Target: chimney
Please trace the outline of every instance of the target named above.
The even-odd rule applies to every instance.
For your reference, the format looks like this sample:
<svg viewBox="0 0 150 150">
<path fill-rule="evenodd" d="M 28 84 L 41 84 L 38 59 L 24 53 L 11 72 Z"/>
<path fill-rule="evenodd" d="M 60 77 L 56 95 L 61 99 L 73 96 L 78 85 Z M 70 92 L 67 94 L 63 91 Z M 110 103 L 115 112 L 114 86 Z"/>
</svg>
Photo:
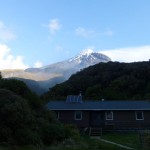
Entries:
<svg viewBox="0 0 150 150">
<path fill-rule="evenodd" d="M 82 92 L 80 90 L 79 96 L 82 96 Z"/>
</svg>

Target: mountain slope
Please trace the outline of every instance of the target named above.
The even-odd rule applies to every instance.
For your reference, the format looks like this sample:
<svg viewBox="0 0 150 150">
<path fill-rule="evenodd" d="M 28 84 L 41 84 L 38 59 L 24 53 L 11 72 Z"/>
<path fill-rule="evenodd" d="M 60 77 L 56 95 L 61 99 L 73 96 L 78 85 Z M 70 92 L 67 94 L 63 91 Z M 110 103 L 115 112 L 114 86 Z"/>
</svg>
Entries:
<svg viewBox="0 0 150 150">
<path fill-rule="evenodd" d="M 74 95 L 79 94 L 80 90 L 81 91 L 84 97 L 84 99 L 96 99 L 117 100 L 143 100 L 150 99 L 150 62 L 145 62 L 125 63 L 113 62 L 110 62 L 106 63 L 100 63 L 89 67 L 80 72 L 76 73 L 76 74 L 71 76 L 67 81 L 52 88 L 44 95 L 42 96 L 46 99 L 65 99 L 67 95 Z"/>
<path fill-rule="evenodd" d="M 25 70 L 3 70 L 2 73 L 3 77 L 6 78 L 12 77 L 19 78 L 28 79 L 37 81 L 37 84 L 43 89 L 47 90 L 51 87 L 66 80 L 73 74 L 89 66 L 96 64 L 100 62 L 107 62 L 111 60 L 110 58 L 102 54 L 97 52 L 93 52 L 92 50 L 88 49 L 87 50 L 82 52 L 78 55 L 70 59 L 60 62 L 49 65 L 39 68 L 29 68 Z M 26 82 L 26 80 L 23 81 Z"/>
<path fill-rule="evenodd" d="M 82 69 L 92 65 L 96 64 L 100 62 L 107 62 L 112 60 L 108 57 L 100 53 L 93 52 L 92 50 L 88 49 L 87 50 L 82 52 L 78 55 L 70 59 L 64 61 L 49 65 L 43 67 L 38 69 L 36 68 L 29 68 L 25 70 L 25 72 L 32 73 L 44 73 L 57 74 L 61 75 L 65 78 L 67 79 L 73 74 Z"/>
</svg>

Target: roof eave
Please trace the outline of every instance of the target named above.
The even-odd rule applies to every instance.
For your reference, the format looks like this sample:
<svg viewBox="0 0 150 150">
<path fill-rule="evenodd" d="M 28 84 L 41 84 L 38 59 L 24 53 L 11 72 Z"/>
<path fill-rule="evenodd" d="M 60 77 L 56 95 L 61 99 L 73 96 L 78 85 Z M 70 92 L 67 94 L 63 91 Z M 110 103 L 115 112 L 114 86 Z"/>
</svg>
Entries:
<svg viewBox="0 0 150 150">
<path fill-rule="evenodd" d="M 51 110 L 63 110 L 67 111 L 76 110 L 91 111 L 102 111 L 106 110 L 106 111 L 110 110 L 117 111 L 128 111 L 126 110 L 130 111 L 129 110 L 139 111 L 137 110 L 142 111 L 146 111 L 150 110 L 150 109 L 62 109 L 56 108 L 54 109 L 48 109 Z"/>
</svg>

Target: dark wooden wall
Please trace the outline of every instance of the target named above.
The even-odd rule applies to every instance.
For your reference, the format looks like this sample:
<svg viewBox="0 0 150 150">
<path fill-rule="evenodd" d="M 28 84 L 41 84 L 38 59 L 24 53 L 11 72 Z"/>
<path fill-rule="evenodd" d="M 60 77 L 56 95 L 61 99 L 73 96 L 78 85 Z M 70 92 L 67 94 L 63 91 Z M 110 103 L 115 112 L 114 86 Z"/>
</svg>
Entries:
<svg viewBox="0 0 150 150">
<path fill-rule="evenodd" d="M 59 111 L 59 118 L 60 122 L 68 124 L 73 124 L 78 126 L 79 127 L 89 127 L 89 122 L 90 118 L 89 111 L 82 111 L 82 120 L 75 120 L 74 117 L 75 111 Z"/>
<path fill-rule="evenodd" d="M 123 111 L 113 111 L 113 120 L 106 120 L 105 113 L 107 111 L 101 111 L 104 116 L 104 122 L 102 126 L 100 127 L 111 129 L 135 129 L 150 128 L 150 111 L 143 111 L 144 115 L 144 120 L 136 120 L 135 111 L 125 111 L 121 110 Z M 82 120 L 76 120 L 74 119 L 74 115 L 75 111 L 59 111 L 59 118 L 60 122 L 67 124 L 73 124 L 79 127 L 90 127 L 91 125 L 91 118 L 90 120 L 91 115 L 91 111 L 82 111 Z"/>
</svg>

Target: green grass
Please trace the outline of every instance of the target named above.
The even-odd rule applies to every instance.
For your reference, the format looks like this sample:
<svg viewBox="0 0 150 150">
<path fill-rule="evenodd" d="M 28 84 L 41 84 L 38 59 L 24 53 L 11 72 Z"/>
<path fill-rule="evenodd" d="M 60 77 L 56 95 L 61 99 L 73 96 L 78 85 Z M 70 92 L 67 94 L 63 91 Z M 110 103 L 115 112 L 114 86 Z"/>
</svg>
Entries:
<svg viewBox="0 0 150 150">
<path fill-rule="evenodd" d="M 48 146 L 50 147 L 38 148 L 33 146 L 29 146 L 15 147 L 15 149 L 14 150 L 123 150 L 123 148 L 118 147 L 118 146 L 99 141 L 101 140 L 97 140 L 99 139 L 92 139 L 88 137 L 82 137 L 77 140 L 78 141 L 70 140 L 66 140 L 63 144 L 61 143 L 57 144 L 59 145 Z M 118 143 L 124 145 L 134 148 L 134 150 L 146 150 L 146 148 L 145 149 L 140 147 L 140 138 L 138 134 L 134 133 L 108 133 L 106 134 L 105 134 L 101 137 L 104 139 Z M 4 147 L 0 147 L 0 150 L 12 150 L 11 148 Z M 147 149 L 148 150 L 150 149 L 150 148 Z"/>
<path fill-rule="evenodd" d="M 65 144 L 60 144 L 56 146 L 56 145 L 48 147 L 41 148 L 37 148 L 32 146 L 27 146 L 17 147 L 13 150 L 124 150 L 123 149 L 117 146 L 105 143 L 102 142 L 96 139 L 91 139 L 87 137 L 81 137 L 79 141 L 71 143 L 69 142 Z M 1 146 L 0 150 L 12 150 L 11 148 L 5 148 L 7 147 L 3 148 Z"/>
<path fill-rule="evenodd" d="M 108 140 L 121 144 L 128 146 L 135 149 L 140 149 L 141 143 L 140 139 L 139 134 L 135 133 L 108 133 L 106 134 L 105 134 L 101 137 L 104 139 Z"/>
<path fill-rule="evenodd" d="M 52 147 L 49 149 L 47 150 L 123 150 L 123 149 L 117 146 L 109 144 L 102 142 L 99 140 L 95 139 L 91 139 L 87 137 L 83 137 L 74 145 L 60 145 L 56 147 Z"/>
</svg>

